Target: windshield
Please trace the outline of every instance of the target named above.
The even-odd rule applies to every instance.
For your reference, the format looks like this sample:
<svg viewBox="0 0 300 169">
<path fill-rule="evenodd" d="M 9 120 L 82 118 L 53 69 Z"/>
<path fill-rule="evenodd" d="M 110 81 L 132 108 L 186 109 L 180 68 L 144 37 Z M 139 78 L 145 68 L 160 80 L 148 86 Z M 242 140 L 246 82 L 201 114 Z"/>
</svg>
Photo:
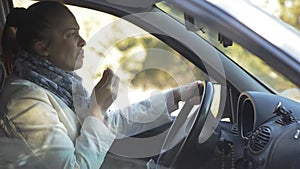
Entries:
<svg viewBox="0 0 300 169">
<path fill-rule="evenodd" d="M 296 85 L 286 78 L 279 72 L 275 70 L 269 65 L 257 56 L 246 49 L 242 46 L 232 41 L 232 45 L 225 47 L 219 42 L 220 35 L 212 29 L 208 27 L 203 26 L 200 30 L 196 31 L 197 34 L 214 46 L 243 69 L 250 74 L 256 79 L 266 86 L 271 90 L 278 94 L 292 99 L 300 102 L 300 93 L 298 88 Z M 186 23 L 184 18 L 184 14 L 166 3 L 163 2 L 156 5 L 161 9 L 183 23 Z"/>
</svg>

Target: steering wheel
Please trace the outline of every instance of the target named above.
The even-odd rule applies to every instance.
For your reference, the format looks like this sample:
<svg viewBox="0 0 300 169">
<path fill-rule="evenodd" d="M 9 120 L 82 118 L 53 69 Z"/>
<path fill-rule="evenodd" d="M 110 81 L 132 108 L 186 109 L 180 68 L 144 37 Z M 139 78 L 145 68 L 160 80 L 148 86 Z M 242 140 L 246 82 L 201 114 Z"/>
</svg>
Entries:
<svg viewBox="0 0 300 169">
<path fill-rule="evenodd" d="M 202 130 L 206 120 L 209 113 L 213 98 L 214 91 L 213 84 L 209 81 L 204 81 L 202 99 L 199 107 L 193 114 L 189 115 L 192 110 L 194 106 L 187 101 L 179 113 L 177 117 L 170 128 L 168 133 L 161 148 L 161 152 L 157 160 L 156 169 L 163 169 L 168 168 L 172 169 L 177 168 L 189 168 L 195 167 L 195 163 L 191 161 L 196 157 L 192 157 L 193 152 L 197 151 L 196 144 L 198 142 L 198 138 L 201 131 Z M 196 160 L 200 161 L 198 155 Z M 192 167 L 188 166 L 193 165 Z"/>
</svg>

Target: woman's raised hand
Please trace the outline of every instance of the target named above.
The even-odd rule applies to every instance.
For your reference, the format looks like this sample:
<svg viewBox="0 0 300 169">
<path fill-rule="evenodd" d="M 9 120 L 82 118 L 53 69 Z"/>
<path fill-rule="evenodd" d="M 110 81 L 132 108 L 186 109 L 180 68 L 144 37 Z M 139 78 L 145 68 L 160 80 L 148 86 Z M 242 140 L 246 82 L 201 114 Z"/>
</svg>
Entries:
<svg viewBox="0 0 300 169">
<path fill-rule="evenodd" d="M 106 111 L 116 98 L 118 93 L 119 85 L 119 81 L 120 81 L 119 77 L 115 75 L 111 69 L 107 68 L 108 69 L 104 70 L 102 78 L 94 88 L 91 96 L 90 111 L 90 115 L 98 117 L 101 120 L 103 120 L 103 113 Z"/>
</svg>

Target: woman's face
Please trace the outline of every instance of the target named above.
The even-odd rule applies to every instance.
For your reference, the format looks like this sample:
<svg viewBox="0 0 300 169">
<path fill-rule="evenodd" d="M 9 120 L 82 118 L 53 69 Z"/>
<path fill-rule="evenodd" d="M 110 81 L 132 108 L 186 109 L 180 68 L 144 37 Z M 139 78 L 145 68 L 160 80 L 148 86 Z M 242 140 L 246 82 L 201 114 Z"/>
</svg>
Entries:
<svg viewBox="0 0 300 169">
<path fill-rule="evenodd" d="M 59 20 L 58 22 L 55 30 L 53 30 L 53 35 L 49 45 L 48 52 L 48 60 L 53 64 L 59 68 L 65 71 L 72 71 L 81 68 L 83 63 L 84 52 L 83 48 L 86 44 L 85 40 L 79 35 L 79 26 L 76 20 L 73 15 L 69 14 Z"/>
</svg>

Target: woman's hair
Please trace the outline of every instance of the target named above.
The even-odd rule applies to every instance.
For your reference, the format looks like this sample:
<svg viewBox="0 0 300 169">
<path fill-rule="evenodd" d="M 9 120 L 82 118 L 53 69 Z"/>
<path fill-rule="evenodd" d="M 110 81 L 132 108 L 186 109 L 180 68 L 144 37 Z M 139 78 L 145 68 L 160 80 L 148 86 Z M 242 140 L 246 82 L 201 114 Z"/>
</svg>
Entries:
<svg viewBox="0 0 300 169">
<path fill-rule="evenodd" d="M 8 73 L 12 72 L 12 65 L 13 55 L 17 49 L 21 48 L 28 51 L 34 52 L 34 44 L 39 41 L 44 41 L 49 44 L 51 42 L 52 32 L 55 28 L 57 24 L 62 24 L 61 18 L 67 15 L 73 15 L 69 9 L 60 2 L 52 1 L 42 1 L 36 3 L 32 5 L 27 9 L 23 8 L 13 8 L 7 17 L 2 36 L 2 40 L 3 60 L 6 67 Z"/>
</svg>

